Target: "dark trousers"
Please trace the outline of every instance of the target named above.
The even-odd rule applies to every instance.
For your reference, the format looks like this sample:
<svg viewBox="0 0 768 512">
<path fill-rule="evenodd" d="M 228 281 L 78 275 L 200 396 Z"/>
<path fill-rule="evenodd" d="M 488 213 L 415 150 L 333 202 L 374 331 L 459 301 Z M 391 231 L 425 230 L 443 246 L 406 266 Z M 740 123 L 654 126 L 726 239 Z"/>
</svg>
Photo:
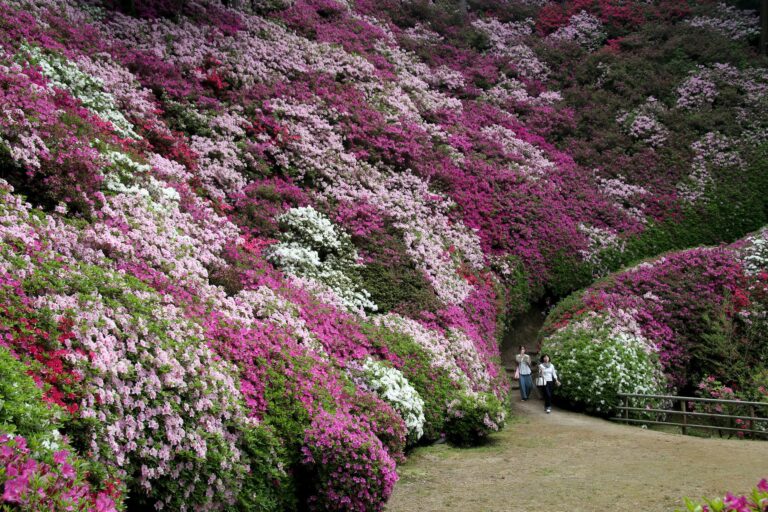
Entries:
<svg viewBox="0 0 768 512">
<path fill-rule="evenodd" d="M 545 405 L 545 409 L 551 408 L 552 404 L 554 381 L 549 381 L 544 384 L 546 385 L 541 388 L 544 395 Z"/>
</svg>

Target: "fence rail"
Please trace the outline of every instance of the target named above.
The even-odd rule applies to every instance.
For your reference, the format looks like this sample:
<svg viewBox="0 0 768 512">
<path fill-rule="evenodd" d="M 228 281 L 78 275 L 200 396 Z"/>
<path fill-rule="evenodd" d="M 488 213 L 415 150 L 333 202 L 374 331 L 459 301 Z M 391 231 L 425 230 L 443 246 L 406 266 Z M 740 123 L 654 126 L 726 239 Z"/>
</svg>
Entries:
<svg viewBox="0 0 768 512">
<path fill-rule="evenodd" d="M 622 404 L 617 407 L 618 415 L 611 418 L 611 420 L 632 424 L 670 425 L 680 427 L 682 435 L 688 434 L 690 429 L 715 430 L 721 437 L 723 432 L 728 432 L 731 436 L 736 432 L 750 434 L 752 438 L 768 438 L 768 403 L 665 395 L 654 395 L 619 393 Z M 696 411 L 696 404 L 707 406 L 725 406 L 727 412 Z M 671 408 L 659 408 L 659 401 L 673 404 Z M 631 416 L 639 416 L 641 412 L 645 417 L 640 418 Z M 697 422 L 692 424 L 689 418 Z M 743 424 L 737 426 L 737 420 Z M 758 410 L 763 416 L 757 415 Z M 735 411 L 741 414 L 732 414 Z"/>
</svg>

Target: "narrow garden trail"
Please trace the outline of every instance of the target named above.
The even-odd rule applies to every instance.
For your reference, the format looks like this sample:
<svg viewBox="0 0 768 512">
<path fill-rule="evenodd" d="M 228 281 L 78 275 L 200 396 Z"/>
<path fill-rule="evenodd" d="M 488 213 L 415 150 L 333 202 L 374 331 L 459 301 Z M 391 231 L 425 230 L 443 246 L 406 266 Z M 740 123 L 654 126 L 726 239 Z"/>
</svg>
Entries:
<svg viewBox="0 0 768 512">
<path fill-rule="evenodd" d="M 453 510 L 463 512 L 510 511 L 552 512 L 593 511 L 671 511 L 683 506 L 682 497 L 716 497 L 728 491 L 746 492 L 762 478 L 768 476 L 768 442 L 720 439 L 706 439 L 648 430 L 614 423 L 580 414 L 554 409 L 552 414 L 545 414 L 541 400 L 533 399 L 524 403 L 515 395 L 512 422 L 485 446 L 469 449 L 459 449 L 438 445 L 417 450 L 400 469 L 401 478 L 387 507 L 387 512 L 424 512 Z"/>
</svg>

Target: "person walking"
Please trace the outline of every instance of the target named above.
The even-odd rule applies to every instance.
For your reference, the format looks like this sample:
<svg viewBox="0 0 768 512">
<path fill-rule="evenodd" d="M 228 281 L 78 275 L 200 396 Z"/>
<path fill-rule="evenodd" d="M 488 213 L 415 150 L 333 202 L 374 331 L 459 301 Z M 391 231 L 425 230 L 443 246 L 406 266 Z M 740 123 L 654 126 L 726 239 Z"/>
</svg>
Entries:
<svg viewBox="0 0 768 512">
<path fill-rule="evenodd" d="M 530 395 L 533 386 L 531 372 L 531 361 L 530 357 L 526 352 L 525 346 L 520 346 L 519 354 L 516 355 L 516 360 L 518 365 L 517 372 L 518 370 L 520 392 L 522 401 L 527 401 Z"/>
<path fill-rule="evenodd" d="M 560 386 L 560 383 L 555 366 L 551 363 L 550 358 L 547 354 L 543 354 L 540 359 L 539 370 L 539 377 L 537 380 L 541 385 L 545 400 L 545 409 L 546 413 L 551 413 L 553 390 L 555 385 Z"/>
</svg>

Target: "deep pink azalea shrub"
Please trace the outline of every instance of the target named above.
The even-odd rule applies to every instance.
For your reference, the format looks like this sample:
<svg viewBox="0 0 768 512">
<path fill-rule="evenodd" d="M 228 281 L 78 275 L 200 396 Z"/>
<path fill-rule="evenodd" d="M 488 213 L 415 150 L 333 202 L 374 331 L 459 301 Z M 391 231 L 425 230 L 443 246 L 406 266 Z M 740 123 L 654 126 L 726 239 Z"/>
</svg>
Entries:
<svg viewBox="0 0 768 512">
<path fill-rule="evenodd" d="M 330 413 L 322 411 L 314 419 L 305 436 L 305 443 L 302 449 L 302 461 L 313 483 L 308 502 L 311 510 L 368 511 L 382 510 L 384 502 L 391 493 L 397 478 L 394 461 L 384 448 L 380 440 L 367 429 L 356 417 L 343 412 Z"/>
<path fill-rule="evenodd" d="M 680 512 L 686 511 L 689 512 L 763 512 L 768 509 L 768 480 L 762 479 L 752 491 L 750 494 L 742 495 L 736 495 L 730 492 L 723 498 L 696 500 L 685 498 L 685 509 L 676 509 Z"/>
<path fill-rule="evenodd" d="M 66 449 L 49 453 L 42 457 L 28 445 L 24 437 L 0 433 L 0 488 L 2 492 L 0 503 L 4 508 L 35 511 L 56 510 L 111 512 L 122 510 L 118 492 L 96 491 L 87 482 L 86 464 Z"/>
</svg>

